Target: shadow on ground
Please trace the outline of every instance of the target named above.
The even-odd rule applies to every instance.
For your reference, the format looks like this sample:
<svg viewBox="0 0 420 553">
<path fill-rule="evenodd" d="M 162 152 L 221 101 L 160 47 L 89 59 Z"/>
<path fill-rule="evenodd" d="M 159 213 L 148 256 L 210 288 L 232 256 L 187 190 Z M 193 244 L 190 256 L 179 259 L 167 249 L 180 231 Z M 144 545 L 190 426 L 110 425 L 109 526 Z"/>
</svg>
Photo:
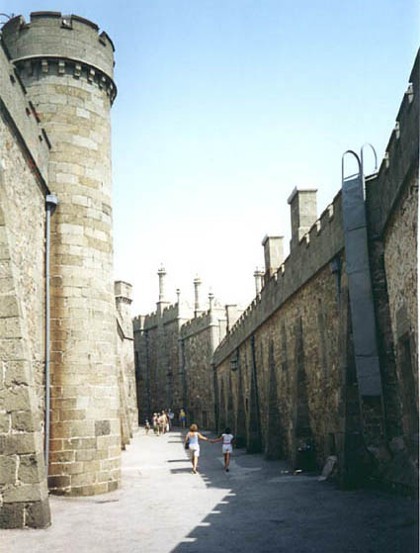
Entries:
<svg viewBox="0 0 420 553">
<path fill-rule="evenodd" d="M 232 553 L 376 553 L 417 553 L 419 549 L 418 540 L 418 502 L 412 499 L 398 497 L 382 492 L 361 490 L 341 491 L 332 482 L 320 482 L 316 476 L 303 473 L 295 476 L 283 461 L 266 461 L 262 455 L 247 455 L 244 450 L 235 450 L 230 472 L 224 473 L 221 458 L 215 458 L 211 448 L 220 446 L 203 443 L 200 461 L 200 475 L 191 475 L 192 486 L 195 478 L 201 478 L 206 486 L 226 489 L 223 499 L 170 553 L 219 553 L 228 551 Z M 175 475 L 190 471 L 190 467 L 170 470 Z"/>
</svg>

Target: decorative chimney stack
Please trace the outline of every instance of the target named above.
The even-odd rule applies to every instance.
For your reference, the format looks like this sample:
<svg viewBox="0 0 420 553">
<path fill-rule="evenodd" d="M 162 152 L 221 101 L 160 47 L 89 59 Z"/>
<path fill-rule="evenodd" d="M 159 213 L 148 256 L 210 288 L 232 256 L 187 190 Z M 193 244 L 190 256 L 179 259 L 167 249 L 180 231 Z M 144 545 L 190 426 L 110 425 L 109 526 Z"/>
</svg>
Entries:
<svg viewBox="0 0 420 553">
<path fill-rule="evenodd" d="M 261 292 L 264 282 L 264 276 L 265 272 L 257 267 L 254 273 L 255 283 L 256 295 L 257 295 Z"/>
<path fill-rule="evenodd" d="M 197 317 L 200 311 L 199 286 L 200 288 L 201 283 L 201 279 L 197 276 L 194 280 L 195 299 L 194 308 L 194 317 Z"/>
<path fill-rule="evenodd" d="M 262 242 L 264 248 L 265 268 L 265 282 L 267 282 L 272 275 L 276 272 L 284 261 L 283 244 L 283 236 L 265 236 Z"/>
<path fill-rule="evenodd" d="M 310 188 L 295 188 L 289 197 L 288 202 L 291 207 L 291 233 L 290 250 L 293 250 L 315 222 L 317 219 L 317 197 L 316 199 L 317 190 Z"/>
<path fill-rule="evenodd" d="M 163 265 L 158 269 L 159 285 L 159 303 L 165 302 L 165 277 L 167 273 Z"/>
<path fill-rule="evenodd" d="M 208 295 L 209 303 L 209 312 L 211 313 L 213 311 L 214 299 L 214 294 L 211 292 L 210 291 Z"/>
</svg>

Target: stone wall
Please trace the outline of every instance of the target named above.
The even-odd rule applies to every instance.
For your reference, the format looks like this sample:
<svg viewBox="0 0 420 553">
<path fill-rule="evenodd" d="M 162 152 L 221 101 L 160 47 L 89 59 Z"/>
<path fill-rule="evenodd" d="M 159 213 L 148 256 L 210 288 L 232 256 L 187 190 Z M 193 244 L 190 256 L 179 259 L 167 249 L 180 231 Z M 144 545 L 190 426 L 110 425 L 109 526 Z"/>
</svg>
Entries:
<svg viewBox="0 0 420 553">
<path fill-rule="evenodd" d="M 214 373 L 212 363 L 212 356 L 216 347 L 224 336 L 226 331 L 226 320 L 225 309 L 211 307 L 208 311 L 182 325 L 180 333 L 181 362 L 181 370 L 185 384 L 185 395 L 186 399 L 183 404 L 186 410 L 189 423 L 195 423 L 201 428 L 215 428 L 216 422 L 214 387 Z"/>
<path fill-rule="evenodd" d="M 178 303 L 172 305 L 165 301 L 158 302 L 156 311 L 150 315 L 134 317 L 133 324 L 139 418 L 142 424 L 146 418 L 150 419 L 154 412 L 158 412 L 171 408 L 176 414 L 184 405 L 185 399 L 185 383 L 181 365 L 180 330 L 182 326 L 192 315 L 192 311 L 187 304 L 178 298 Z"/>
<path fill-rule="evenodd" d="M 114 285 L 116 303 L 117 323 L 117 343 L 118 375 L 119 381 L 121 413 L 120 412 L 122 443 L 123 448 L 129 443 L 134 431 L 138 428 L 138 419 L 137 392 L 134 359 L 134 346 L 132 318 L 131 314 L 132 292 L 132 287 L 128 282 L 117 281 Z"/>
<path fill-rule="evenodd" d="M 360 288 L 350 293 L 349 284 L 348 248 L 355 246 L 345 238 L 343 198 L 341 191 L 317 221 L 313 189 L 295 190 L 290 197 L 292 237 L 290 254 L 278 268 L 266 267 L 264 286 L 253 302 L 245 311 L 216 350 L 213 359 L 216 370 L 216 399 L 219 428 L 228 425 L 234 428 L 240 445 L 245 445 L 249 451 L 264 451 L 268 457 L 288 458 L 293 468 L 320 469 L 331 454 L 337 456 L 339 477 L 342 484 L 352 486 L 374 479 L 412 492 L 417 487 L 418 399 L 417 254 L 419 124 L 418 105 L 418 57 L 404 98 L 385 158 L 378 173 L 366 178 L 366 201 L 364 207 L 367 217 L 366 247 L 368 252 L 376 325 L 371 327 L 376 334 L 379 354 L 380 386 L 372 394 L 370 365 L 362 358 L 358 360 L 354 339 L 356 330 L 360 336 L 360 322 L 350 308 L 350 297 L 357 302 Z"/>
<path fill-rule="evenodd" d="M 267 283 L 260 295 L 243 315 L 216 351 L 213 360 L 217 368 L 220 413 L 219 428 L 228 425 L 234 428 L 240 442 L 251 451 L 264 451 L 268 457 L 288 457 L 294 465 L 299 464 L 298 450 L 310 446 L 315 455 L 314 462 L 321 466 L 326 456 L 333 453 L 333 444 L 340 441 L 346 421 L 342 407 L 342 392 L 345 382 L 344 374 L 347 358 L 342 352 L 345 338 L 348 303 L 346 281 L 344 269 L 338 275 L 333 270 L 332 259 L 343 268 L 342 243 L 331 239 L 339 224 L 340 200 L 338 195 L 333 205 L 324 212 L 312 239 L 301 241 L 297 251 L 292 250 L 288 259 Z M 303 266 L 305 253 L 320 266 L 307 280 Z"/>
<path fill-rule="evenodd" d="M 0 51 L 0 296 L 0 458 L 0 527 L 43 527 L 50 524 L 47 479 L 51 491 L 73 495 L 86 495 L 114 490 L 119 484 L 121 446 L 126 444 L 137 425 L 137 410 L 133 356 L 129 284 L 119 283 L 114 291 L 112 260 L 111 160 L 109 110 L 116 93 L 113 81 L 113 45 L 106 33 L 99 33 L 96 24 L 76 16 L 64 16 L 56 12 L 32 13 L 28 24 L 20 16 L 9 20 L 2 28 Z M 51 190 L 58 194 L 58 207 L 52 215 L 56 200 Z M 50 410 L 45 410 L 49 391 L 51 395 Z M 51 243 L 51 259 L 49 263 L 47 244 Z M 51 372 L 51 386 L 47 385 L 47 374 Z M 46 340 L 48 327 L 51 331 L 50 341 Z"/>
<path fill-rule="evenodd" d="M 392 460 L 384 471 L 384 478 L 404 488 L 415 486 L 418 460 L 418 248 L 418 172 L 419 138 L 419 57 L 417 56 L 406 93 L 404 97 L 387 147 L 387 151 L 377 176 L 367 187 L 367 199 L 369 207 L 369 230 L 371 241 L 371 262 L 375 274 L 374 283 L 376 310 L 381 348 L 381 362 L 385 401 L 385 413 L 390 452 L 385 452 Z"/>
<path fill-rule="evenodd" d="M 51 428 L 49 486 L 58 493 L 81 495 L 103 492 L 117 488 L 120 478 L 120 444 L 119 396 L 116 363 L 115 322 L 115 305 L 113 285 L 110 124 L 110 109 L 115 90 L 113 83 L 113 46 L 105 36 L 99 35 L 97 26 L 76 16 L 67 18 L 56 12 L 39 12 L 32 15 L 28 25 L 19 17 L 10 20 L 3 28 L 3 38 L 29 95 L 46 129 L 52 146 L 49 157 L 49 187 L 57 194 L 60 203 L 52 221 L 51 276 L 52 300 L 51 332 L 52 336 L 52 352 L 51 357 L 53 418 Z"/>
<path fill-rule="evenodd" d="M 45 172 L 43 161 L 48 150 L 45 139 L 41 143 L 38 136 L 45 136 L 33 115 L 23 88 L 9 64 L 4 51 L 0 47 L 0 79 L 1 107 L 0 130 L 0 359 L 1 366 L 0 379 L 0 528 L 48 526 L 50 522 L 46 473 L 43 455 L 44 391 L 45 316 L 44 289 L 45 195 L 48 190 L 41 174 Z M 38 170 L 35 166 L 35 161 L 40 163 Z"/>
<path fill-rule="evenodd" d="M 178 303 L 170 304 L 163 297 L 165 271 L 162 267 L 158 272 L 161 292 L 156 311 L 146 316 L 138 316 L 133 319 L 134 342 L 139 419 L 141 423 L 158 411 L 171 408 L 177 416 L 182 407 L 186 412 L 188 423 L 194 422 L 205 428 L 215 428 L 216 422 L 214 398 L 214 373 L 211 362 L 213 352 L 225 335 L 228 325 L 232 326 L 239 316 L 239 309 L 234 305 L 222 307 L 215 302 L 212 294 L 209 295 L 209 310 L 204 310 L 200 304 L 198 287 L 201 282 L 197 277 L 194 282 L 195 290 L 195 302 L 194 309 L 178 294 Z"/>
</svg>

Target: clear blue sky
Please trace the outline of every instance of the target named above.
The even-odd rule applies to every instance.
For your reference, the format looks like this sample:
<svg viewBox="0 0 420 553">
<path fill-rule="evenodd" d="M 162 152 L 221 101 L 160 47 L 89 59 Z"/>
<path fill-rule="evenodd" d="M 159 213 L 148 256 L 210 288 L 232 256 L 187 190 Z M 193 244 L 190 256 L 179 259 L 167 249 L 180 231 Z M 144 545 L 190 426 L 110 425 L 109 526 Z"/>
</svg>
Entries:
<svg viewBox="0 0 420 553">
<path fill-rule="evenodd" d="M 131 282 L 134 287 L 133 315 L 152 311 L 158 298 L 157 268 L 163 263 L 167 271 L 167 297 L 174 303 L 178 287 L 185 298 L 193 300 L 193 278 L 201 276 L 203 304 L 210 288 L 221 303 L 240 303 L 246 306 L 253 299 L 255 290 L 253 275 L 256 266 L 263 266 L 262 240 L 266 234 L 284 235 L 287 255 L 290 232 L 288 197 L 295 186 L 318 188 L 318 214 L 326 208 L 341 187 L 341 154 L 348 149 L 359 150 L 364 143 L 371 142 L 382 159 L 409 76 L 419 43 L 419 0 L 334 0 L 140 0 L 126 1 L 82 0 L 49 2 L 0 0 L 0 12 L 22 14 L 28 20 L 30 11 L 51 10 L 77 14 L 96 22 L 113 40 L 116 50 L 115 78 L 119 92 L 112 110 L 115 278 Z"/>
</svg>

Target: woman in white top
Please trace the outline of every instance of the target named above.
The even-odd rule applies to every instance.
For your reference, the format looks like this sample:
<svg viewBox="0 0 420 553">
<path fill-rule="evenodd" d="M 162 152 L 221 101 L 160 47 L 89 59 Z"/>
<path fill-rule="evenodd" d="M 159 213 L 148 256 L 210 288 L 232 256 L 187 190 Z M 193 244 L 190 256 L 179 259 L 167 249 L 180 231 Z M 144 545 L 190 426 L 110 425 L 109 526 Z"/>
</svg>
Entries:
<svg viewBox="0 0 420 553">
<path fill-rule="evenodd" d="M 192 424 L 188 432 L 185 437 L 185 447 L 187 448 L 188 443 L 188 448 L 191 453 L 192 471 L 195 475 L 197 472 L 198 459 L 200 455 L 200 449 L 199 440 L 209 441 L 208 439 L 199 432 L 196 424 Z"/>
<path fill-rule="evenodd" d="M 224 456 L 224 471 L 229 472 L 230 459 L 233 449 L 233 445 L 234 437 L 231 432 L 231 428 L 227 427 L 222 435 L 218 438 L 210 441 L 213 443 L 222 442 L 222 452 Z"/>
</svg>

